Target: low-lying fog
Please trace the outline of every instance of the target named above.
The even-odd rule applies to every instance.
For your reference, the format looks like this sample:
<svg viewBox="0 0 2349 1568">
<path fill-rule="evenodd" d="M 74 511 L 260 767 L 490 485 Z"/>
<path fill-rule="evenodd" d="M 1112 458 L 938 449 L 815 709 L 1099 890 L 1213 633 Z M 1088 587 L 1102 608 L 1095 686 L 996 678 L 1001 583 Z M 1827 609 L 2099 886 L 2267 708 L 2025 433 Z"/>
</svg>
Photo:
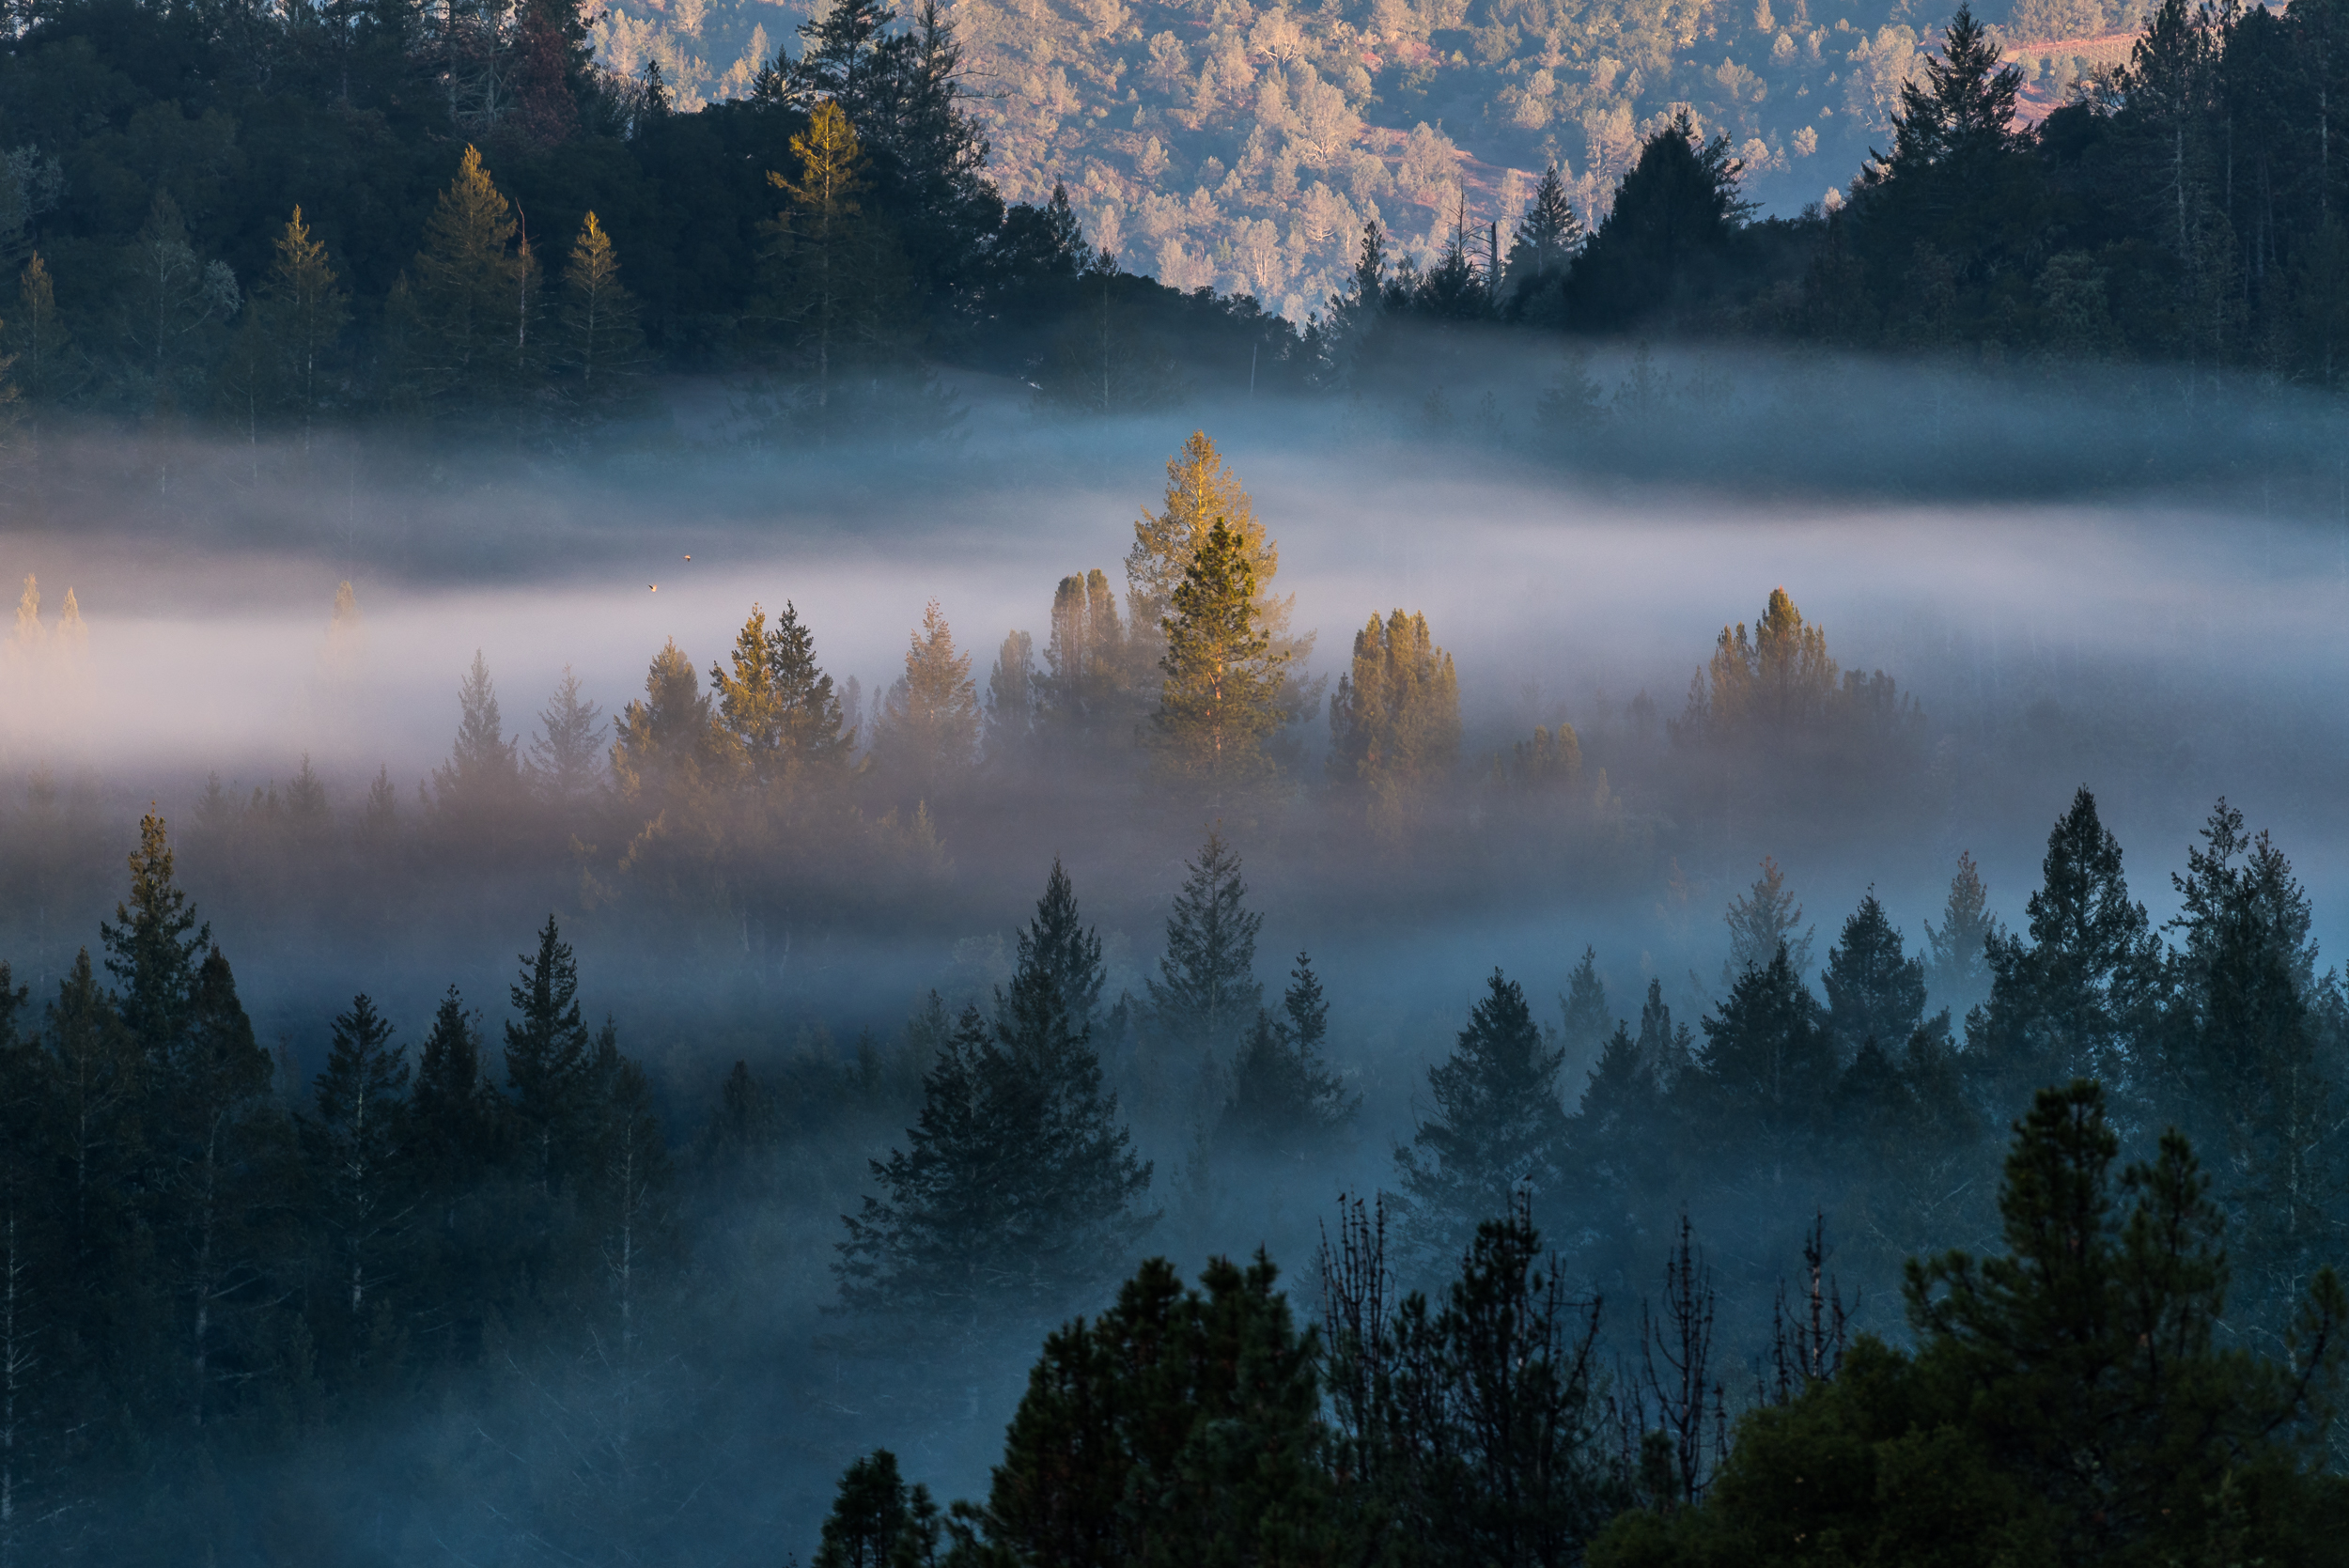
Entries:
<svg viewBox="0 0 2349 1568">
<path fill-rule="evenodd" d="M 1670 721 L 1725 623 L 1752 622 L 1782 584 L 1844 670 L 1885 671 L 1922 706 L 1923 780 L 1884 813 L 1813 809 L 1764 780 L 1722 779 L 1719 817 L 1688 822 L 1618 778 L 1641 849 L 1601 869 L 1486 847 L 1483 861 L 1228 823 L 1265 922 L 1256 970 L 1276 997 L 1291 954 L 1311 947 L 1332 999 L 1331 1058 L 1365 1093 L 1356 1159 L 1290 1194 L 1283 1234 L 1339 1186 L 1376 1188 L 1420 1110 L 1423 1078 L 1497 963 L 1553 1018 L 1572 963 L 1592 945 L 1615 1014 L 1636 1018 L 1647 977 L 1663 978 L 1677 1017 L 1696 1021 L 1729 947 L 1720 911 L 1772 855 L 1818 931 L 1812 968 L 1872 885 L 1916 948 L 1968 850 L 2001 919 L 2019 924 L 2052 821 L 2084 783 L 2125 849 L 2131 888 L 2160 922 L 2177 906 L 2168 879 L 2219 795 L 2277 838 L 2309 887 L 2326 964 L 2342 954 L 2349 878 L 2341 800 L 2349 751 L 2349 539 L 2310 447 L 2288 503 L 2261 482 L 2052 486 L 2017 500 L 2000 465 L 2060 463 L 2064 397 L 2048 392 L 1974 454 L 1980 485 L 1797 485 L 1786 472 L 1838 460 L 1814 431 L 1765 484 L 1654 465 L 1535 461 L 1523 441 L 1431 442 L 1349 408 L 1206 410 L 1112 423 L 1051 423 L 981 398 L 960 443 L 919 452 L 773 453 L 658 442 L 573 464 L 495 453 L 443 459 L 328 438 L 310 452 L 57 440 L 0 520 L 0 577 L 36 576 L 48 628 L 70 587 L 88 632 L 85 653 L 13 642 L 0 674 L 0 862 L 41 865 L 58 818 L 16 804 L 53 786 L 105 853 L 32 877 L 40 908 L 8 912 L 18 978 L 46 987 L 119 895 L 138 812 L 151 800 L 182 831 L 213 771 L 233 798 L 288 783 L 307 755 L 347 823 L 382 767 L 412 818 L 419 784 L 450 753 L 460 680 L 477 648 L 495 681 L 506 733 L 525 739 L 567 666 L 608 717 L 642 691 L 648 660 L 671 637 L 707 672 L 754 603 L 797 605 L 826 669 L 872 698 L 900 673 L 909 635 L 935 598 L 981 684 L 1007 630 L 1046 644 L 1057 581 L 1099 567 L 1118 587 L 1135 517 L 1160 502 L 1168 456 L 1203 427 L 1252 494 L 1318 675 L 1333 681 L 1372 613 L 1421 611 L 1460 672 L 1464 773 L 1563 716 L 1599 762 L 1641 692 Z M 734 1056 L 772 1063 L 821 1036 L 893 1035 L 926 988 L 970 996 L 1003 973 L 1003 940 L 1032 909 L 1055 853 L 1108 939 L 1112 991 L 1141 988 L 1205 813 L 1169 824 L 1128 803 L 1064 815 L 1001 802 L 941 823 L 951 877 L 930 921 L 887 931 L 851 921 L 789 985 L 725 964 L 653 978 L 625 922 L 578 924 L 583 1001 L 651 1065 L 673 1142 L 691 1139 Z M 776 1276 L 726 1312 L 751 1351 L 789 1363 L 729 1392 L 736 1474 L 763 1474 L 760 1443 L 780 1443 L 775 1498 L 731 1504 L 804 1550 L 844 1457 L 884 1441 L 950 1497 L 977 1489 L 1032 1343 L 968 1374 L 967 1406 L 897 1431 L 886 1402 L 810 1390 L 843 1371 L 819 1316 L 837 1225 L 872 1147 L 797 1170 L 786 1214 L 747 1225 L 729 1267 Z M 324 1054 L 325 1018 L 357 989 L 374 992 L 410 1042 L 452 980 L 497 1026 L 515 954 L 572 881 L 494 889 L 494 867 L 421 890 L 362 941 L 285 918 L 196 857 L 187 869 L 263 1035 L 306 1066 Z M 1766 454 L 1770 427 L 1687 406 L 1671 412 L 1688 441 Z M 2114 467 L 2126 398 L 2081 427 L 2082 463 Z M 1327 706 L 1304 726 L 1297 822 L 1315 812 Z M 1167 1191 L 1185 1151 L 1162 1127 L 1143 1138 Z M 349 580 L 360 619 L 330 639 L 337 584 Z M 1229 1247 L 1253 1247 L 1263 1228 L 1225 1207 Z M 1948 440 L 1910 420 L 1884 441 Z"/>
</svg>

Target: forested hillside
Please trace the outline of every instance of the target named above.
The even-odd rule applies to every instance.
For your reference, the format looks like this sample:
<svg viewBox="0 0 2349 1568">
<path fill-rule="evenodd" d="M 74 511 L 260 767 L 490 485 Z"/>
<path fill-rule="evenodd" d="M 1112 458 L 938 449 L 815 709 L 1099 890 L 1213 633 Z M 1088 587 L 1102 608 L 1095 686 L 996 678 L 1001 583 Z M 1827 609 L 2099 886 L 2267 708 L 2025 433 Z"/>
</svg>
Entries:
<svg viewBox="0 0 2349 1568">
<path fill-rule="evenodd" d="M 972 87 L 1006 194 L 1037 202 L 1065 181 L 1088 231 L 1130 267 L 1179 287 L 1251 293 L 1296 321 L 1343 287 L 1362 222 L 1378 220 L 1395 235 L 1395 254 L 1431 264 L 1459 216 L 1474 227 L 1516 221 L 1546 169 L 1555 164 L 1581 212 L 1600 215 L 1642 139 L 1685 107 L 1703 134 L 1726 133 L 1752 197 L 1786 216 L 1843 186 L 1887 132 L 1899 93 L 1944 17 L 1904 1 L 1787 8 L 1708 0 L 1612 4 L 1373 0 L 1316 5 L 1185 4 L 1091 5 L 960 0 L 946 12 L 966 41 Z M 696 101 L 740 95 L 806 14 L 798 6 L 628 0 L 596 23 L 599 49 L 624 70 L 659 58 L 668 80 Z M 2031 80 L 2059 103 L 2089 62 L 2048 42 L 2135 30 L 2139 8 L 2025 1 L 2013 15 L 1983 11 L 2012 38 L 2044 44 L 2027 54 Z"/>
<path fill-rule="evenodd" d="M 2170 368 L 2189 407 L 2235 371 L 2279 385 L 2337 386 L 2349 335 L 2349 171 L 2325 149 L 2344 69 L 2333 0 L 2235 13 L 2163 5 L 2117 67 L 2081 78 L 2033 125 L 2022 96 L 2049 56 L 2001 66 L 1998 38 L 1963 8 L 1921 54 L 1907 24 L 1739 26 L 1781 84 L 1728 60 L 1708 98 L 1656 54 L 1621 65 L 1624 80 L 1670 81 L 1643 118 L 1597 85 L 1618 60 L 1529 77 L 1488 152 L 1543 165 L 1538 180 L 1508 176 L 1467 205 L 1462 162 L 1430 126 L 1376 132 L 1357 101 L 1371 77 L 1435 106 L 1498 66 L 1411 67 L 1387 31 L 1274 12 L 1159 31 L 1095 75 L 1133 81 L 1119 107 L 989 86 L 990 16 L 844 4 L 779 46 L 739 95 L 683 111 L 658 58 L 599 54 L 574 0 L 538 0 L 507 13 L 385 0 L 333 13 L 155 8 L 119 0 L 67 0 L 11 12 L 0 94 L 0 258 L 16 281 L 0 319 L 13 449 L 39 458 L 43 436 L 86 416 L 272 436 L 357 421 L 518 448 L 576 445 L 608 425 L 657 441 L 927 440 L 956 424 L 941 368 L 1003 374 L 1063 412 L 1130 413 L 1206 395 L 1347 395 L 1416 409 L 1450 386 L 1488 399 L 1479 428 L 1573 458 L 1609 411 L 1602 386 L 1570 358 L 1538 398 L 1481 350 L 1478 334 L 1507 327 L 1537 357 L 1581 339 L 1630 335 L 1931 353 L 2009 375 L 2129 362 Z M 1755 219 L 1769 173 L 1789 159 L 1817 162 L 1828 197 L 1792 218 Z M 1063 112 L 1128 151 L 1039 174 Z M 678 424 L 674 377 L 723 377 L 724 413 Z M 1540 34 L 1569 54 L 1614 35 L 1551 17 Z M 1459 34 L 1480 61 L 1538 18 Z M 1558 123 L 1579 114 L 1587 140 L 1549 161 Z M 1083 37 L 1036 19 L 1034 39 Z M 1620 410 L 1650 431 L 1639 391 Z"/>
</svg>

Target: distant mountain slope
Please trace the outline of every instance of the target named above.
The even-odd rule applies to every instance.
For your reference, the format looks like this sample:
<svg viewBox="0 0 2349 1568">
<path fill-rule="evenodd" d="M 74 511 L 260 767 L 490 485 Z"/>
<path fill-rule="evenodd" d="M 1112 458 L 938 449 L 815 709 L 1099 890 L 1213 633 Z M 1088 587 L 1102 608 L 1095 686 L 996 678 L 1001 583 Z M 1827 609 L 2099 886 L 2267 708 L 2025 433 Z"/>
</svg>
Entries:
<svg viewBox="0 0 2349 1568">
<path fill-rule="evenodd" d="M 1328 0 L 1309 9 L 1233 0 L 954 0 L 950 8 L 993 142 L 993 176 L 1009 199 L 1040 200 L 1064 180 L 1092 239 L 1171 285 L 1247 291 L 1295 319 L 1320 306 L 1349 272 L 1363 222 L 1376 218 L 1394 236 L 1390 253 L 1426 261 L 1460 221 L 1476 234 L 1518 213 L 1544 166 L 1558 162 L 1585 217 L 1601 209 L 1643 135 L 1682 106 L 1707 133 L 1726 133 L 1746 165 L 1747 191 L 1767 210 L 1791 211 L 1848 182 L 1884 130 L 1899 86 L 1944 15 L 1911 0 Z M 597 29 L 603 58 L 624 70 L 657 54 L 683 102 L 736 95 L 807 14 L 805 8 L 744 0 L 618 0 Z M 2020 0 L 2018 9 L 2092 27 L 2128 16 L 2095 0 Z"/>
</svg>

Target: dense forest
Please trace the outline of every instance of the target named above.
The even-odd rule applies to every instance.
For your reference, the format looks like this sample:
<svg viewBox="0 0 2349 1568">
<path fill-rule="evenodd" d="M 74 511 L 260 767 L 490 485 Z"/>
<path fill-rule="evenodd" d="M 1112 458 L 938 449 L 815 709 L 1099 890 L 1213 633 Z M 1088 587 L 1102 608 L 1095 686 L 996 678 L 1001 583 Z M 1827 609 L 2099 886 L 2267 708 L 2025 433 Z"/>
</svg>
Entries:
<svg viewBox="0 0 2349 1568">
<path fill-rule="evenodd" d="M 2020 0 L 2006 17 L 1507 0 L 1285 7 L 834 3 L 817 14 L 661 4 L 21 0 L 0 26 L 0 515 L 20 598 L 0 654 L 0 1563 L 1175 1563 L 2325 1562 L 2343 1555 L 2340 1234 L 2349 1204 L 2349 988 L 2317 951 L 2337 896 L 2338 640 L 2349 180 L 2330 154 L 2339 0 L 2254 8 Z M 1986 505 L 2015 497 L 2122 500 L 2117 520 Z M 1816 505 L 1834 491 L 1926 504 L 1862 515 Z"/>
<path fill-rule="evenodd" d="M 497 1562 L 1348 1560 L 1655 1563 L 1814 1560 L 1793 1537 L 1831 1531 L 1856 1560 L 2169 1561 L 2197 1551 L 2325 1561 L 2343 1506 L 2332 1411 L 2344 1299 L 2329 1269 L 2348 1180 L 2349 996 L 2316 955 L 2313 903 L 2283 849 L 2221 800 L 2170 879 L 2178 913 L 2156 924 L 2090 789 L 2070 793 L 2013 930 L 1967 856 L 1916 940 L 1872 892 L 1821 937 L 1774 860 L 1714 918 L 1680 865 L 1718 862 L 1757 816 L 1787 845 L 1875 845 L 1930 831 L 1952 753 L 1891 675 L 1846 667 L 1784 589 L 1719 632 L 1670 712 L 1641 694 L 1608 722 L 1548 722 L 1481 754 L 1467 743 L 1460 666 L 1423 613 L 1367 615 L 1325 688 L 1278 579 L 1283 549 L 1212 442 L 1194 435 L 1133 527 L 1119 594 L 1105 568 L 1069 572 L 1050 595 L 1048 629 L 973 658 L 934 604 L 879 692 L 835 681 L 797 606 L 755 607 L 714 660 L 659 648 L 638 696 L 608 720 L 572 677 L 519 737 L 476 655 L 445 762 L 412 790 L 390 773 L 341 804 L 306 761 L 284 782 L 148 811 L 127 859 L 104 813 L 39 774 L 8 821 L 0 1352 L 0 1529 L 23 1560 Z M 1403 1082 L 1335 975 L 1414 899 L 1429 929 L 1566 883 L 1661 893 L 1626 945 L 1682 923 L 1663 964 L 1585 947 L 1547 978 L 1491 967 Z M 843 1045 L 812 1018 L 802 956 L 885 1008 L 905 992 L 861 938 L 948 940 L 1018 885 L 1033 912 Z M 8 652 L 13 675 L 70 682 L 104 632 L 28 585 Z M 1323 939 L 1294 955 L 1259 951 L 1268 908 L 1312 900 Z M 1163 921 L 1145 953 L 1117 953 L 1097 913 L 1136 896 Z M 366 619 L 347 588 L 321 652 L 327 676 L 365 659 Z M 306 976 L 325 955 L 382 981 L 325 1001 Z M 437 1001 L 399 1001 L 418 963 L 442 965 Z M 1032 846 L 1081 846 L 1100 887 Z M 1666 968 L 1680 952 L 1719 954 L 1719 977 Z"/>
<path fill-rule="evenodd" d="M 738 95 L 680 112 L 653 56 L 630 76 L 597 61 L 580 8 L 545 0 L 509 10 L 373 4 L 325 13 L 74 3 L 14 9 L 0 70 L 0 258 L 16 279 L 3 318 L 18 457 L 74 417 L 303 436 L 325 421 L 389 420 L 491 442 L 573 443 L 599 424 L 672 428 L 678 372 L 721 372 L 733 389 L 723 412 L 686 421 L 694 438 L 921 438 L 952 428 L 960 405 L 943 370 L 1000 372 L 1072 411 L 1128 412 L 1199 393 L 1429 395 L 1486 345 L 1628 334 L 1932 352 L 1983 364 L 2127 362 L 2181 367 L 2187 395 L 2223 371 L 2332 388 L 2349 288 L 2326 108 L 2340 89 L 2328 8 L 2155 10 L 2124 66 L 2082 79 L 2035 125 L 2015 117 L 2026 73 L 1963 8 L 1887 99 L 1883 142 L 1827 204 L 1757 222 L 1745 179 L 1764 156 L 1682 105 L 1642 130 L 1602 194 L 1554 166 L 1481 223 L 1456 199 L 1426 242 L 1322 185 L 1299 186 L 1294 150 L 1239 159 L 1298 231 L 1251 218 L 1220 294 L 1189 263 L 1159 262 L 1157 281 L 1124 270 L 1115 223 L 1085 225 L 1066 189 L 1005 205 L 954 17 L 934 6 L 902 18 L 873 3 L 833 8 L 773 55 Z M 1540 397 L 1493 411 L 1566 441 L 1606 412 L 1641 413 L 1570 360 Z M 1282 293 L 1275 252 L 1335 257 L 1328 294 Z"/>
</svg>

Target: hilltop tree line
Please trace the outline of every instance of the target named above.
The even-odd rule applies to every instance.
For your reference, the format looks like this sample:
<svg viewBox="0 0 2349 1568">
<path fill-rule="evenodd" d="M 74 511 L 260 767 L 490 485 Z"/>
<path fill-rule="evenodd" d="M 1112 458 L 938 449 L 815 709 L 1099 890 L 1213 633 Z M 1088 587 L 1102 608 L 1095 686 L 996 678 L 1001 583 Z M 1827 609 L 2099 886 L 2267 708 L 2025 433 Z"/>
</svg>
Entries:
<svg viewBox="0 0 2349 1568">
<path fill-rule="evenodd" d="M 1507 233 L 1457 221 L 1434 260 L 1391 266 L 1381 224 L 1364 224 L 1353 283 L 1300 328 L 1265 313 L 1253 296 L 1182 292 L 1131 274 L 1089 241 L 1066 195 L 1007 207 L 991 185 L 952 25 L 933 5 L 904 20 L 870 0 L 811 20 L 737 98 L 676 114 L 654 61 L 626 79 L 595 65 L 577 7 L 547 0 L 498 14 L 427 13 L 388 0 L 324 17 L 231 18 L 104 0 L 72 0 L 16 13 L 0 70 L 0 254 L 16 285 L 3 310 L 15 417 L 35 436 L 64 411 L 308 431 L 319 420 L 391 414 L 539 441 L 645 403 L 649 373 L 713 368 L 751 378 L 734 417 L 739 432 L 807 438 L 941 430 L 956 413 L 930 373 L 952 363 L 1010 372 L 1069 409 L 1112 411 L 1161 405 L 1190 390 L 1370 389 L 1423 373 L 1403 345 L 1478 321 L 1577 334 L 1695 333 L 2067 362 L 2129 357 L 2336 384 L 2349 274 L 2324 108 L 2341 89 L 2331 0 L 2270 9 L 2156 8 L 2124 70 L 2085 80 L 2034 129 L 2012 124 L 2023 74 L 1965 8 L 1899 93 L 1889 137 L 1830 210 L 1754 223 L 1727 134 L 1702 135 L 1685 114 L 1647 134 L 1595 226 L 1553 167 Z M 1542 421 L 1569 430 L 1597 415 L 1596 387 L 1576 369 L 1541 404 Z"/>
</svg>

